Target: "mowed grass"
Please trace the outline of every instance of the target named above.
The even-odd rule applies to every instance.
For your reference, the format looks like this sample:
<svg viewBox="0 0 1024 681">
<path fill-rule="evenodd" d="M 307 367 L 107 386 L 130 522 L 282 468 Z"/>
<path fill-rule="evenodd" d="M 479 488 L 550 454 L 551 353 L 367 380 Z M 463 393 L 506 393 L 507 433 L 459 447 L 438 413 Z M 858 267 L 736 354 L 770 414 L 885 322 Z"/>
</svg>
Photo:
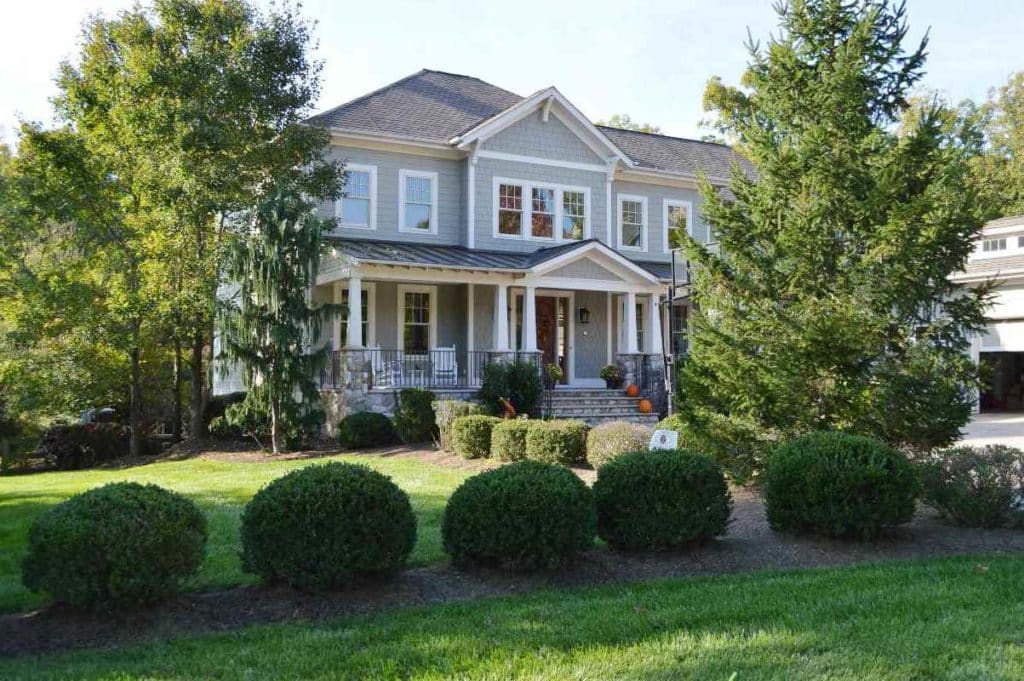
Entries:
<svg viewBox="0 0 1024 681">
<path fill-rule="evenodd" d="M 267 625 L 231 633 L 188 638 L 125 649 L 84 652 L 0 662 L 0 678 L 95 679 L 513 679 L 840 679 L 844 680 L 911 679 L 990 680 L 1024 678 L 1024 558 L 951 559 L 847 568 L 681 580 L 543 593 L 444 606 L 397 611 L 318 624 Z"/>
<path fill-rule="evenodd" d="M 209 538 L 206 558 L 199 574 L 190 588 L 204 589 L 251 582 L 254 578 L 241 572 L 239 555 L 240 516 L 246 502 L 266 483 L 295 469 L 332 460 L 363 463 L 389 476 L 409 495 L 418 519 L 418 541 L 410 561 L 415 565 L 443 560 L 440 532 L 441 517 L 448 497 L 470 473 L 408 459 L 349 456 L 334 456 L 311 460 L 251 462 L 198 459 L 159 463 L 127 469 L 44 473 L 0 478 L 0 611 L 23 610 L 45 602 L 43 598 L 26 590 L 21 584 L 20 568 L 31 523 L 40 513 L 73 495 L 110 482 L 127 481 L 156 484 L 186 495 L 198 503 L 208 519 Z"/>
</svg>

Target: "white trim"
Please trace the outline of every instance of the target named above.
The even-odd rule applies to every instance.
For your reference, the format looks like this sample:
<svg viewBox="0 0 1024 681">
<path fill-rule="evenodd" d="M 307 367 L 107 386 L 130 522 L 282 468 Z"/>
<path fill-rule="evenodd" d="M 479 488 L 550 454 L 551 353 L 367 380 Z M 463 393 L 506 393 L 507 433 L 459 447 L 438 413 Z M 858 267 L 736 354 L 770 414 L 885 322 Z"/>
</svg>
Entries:
<svg viewBox="0 0 1024 681">
<path fill-rule="evenodd" d="M 467 175 L 467 246 L 471 249 L 475 248 L 475 236 L 476 182 L 475 174 L 479 152 L 479 144 L 475 144 L 468 160 Z"/>
<path fill-rule="evenodd" d="M 368 282 L 362 279 L 361 284 L 362 290 L 367 292 L 367 317 L 364 321 L 367 323 L 367 343 L 366 347 L 374 347 L 376 343 L 376 282 Z M 347 293 L 347 284 L 348 278 L 343 278 L 334 282 L 337 298 L 336 303 L 343 304 L 343 292 Z M 341 336 L 341 315 L 337 315 L 338 323 L 337 335 L 335 340 L 340 346 Z M 359 275 L 361 279 L 363 275 Z"/>
<path fill-rule="evenodd" d="M 475 348 L 475 284 L 471 283 L 466 285 L 467 293 L 467 326 L 466 331 L 467 335 L 466 344 L 468 352 L 473 352 Z"/>
<path fill-rule="evenodd" d="M 656 277 L 646 270 L 600 241 L 593 241 L 583 246 L 537 264 L 530 271 L 531 275 L 542 275 L 596 252 L 596 255 L 603 256 L 608 262 L 599 264 L 603 266 L 609 265 L 614 273 L 625 278 L 632 274 L 644 282 L 656 285 L 660 283 Z"/>
<path fill-rule="evenodd" d="M 534 312 L 536 316 L 536 298 L 556 298 L 556 325 L 558 299 L 567 299 L 567 310 L 568 314 L 566 334 L 567 367 L 566 372 L 567 386 L 575 385 L 575 291 L 570 289 L 562 289 L 532 285 L 528 287 L 517 288 L 510 293 L 511 309 L 514 315 L 517 308 L 517 301 L 521 298 L 524 317 L 526 313 L 525 293 L 527 288 L 534 288 Z M 513 317 L 510 326 L 510 335 L 514 342 L 516 336 L 517 319 Z M 525 318 L 521 323 L 523 339 L 523 346 L 528 347 Z M 536 337 L 537 331 L 536 322 L 534 318 L 534 338 L 532 343 L 534 351 L 541 352 L 537 345 Z M 512 349 L 517 349 L 513 344 Z"/>
<path fill-rule="evenodd" d="M 687 233 L 691 238 L 694 237 L 693 212 L 693 204 L 691 201 L 674 199 L 664 199 L 662 207 L 663 227 L 663 249 L 664 253 L 670 253 L 671 251 L 669 244 L 668 234 L 669 228 L 669 209 L 672 207 L 682 207 L 686 209 L 686 227 Z"/>
<path fill-rule="evenodd" d="M 398 230 L 401 233 L 438 235 L 438 173 L 433 171 L 424 171 L 404 169 L 399 169 L 399 187 Z M 406 178 L 416 178 L 427 179 L 431 181 L 430 228 L 426 230 L 405 227 L 406 185 Z"/>
<path fill-rule="evenodd" d="M 437 295 L 437 286 L 429 285 L 405 285 L 399 284 L 397 288 L 398 299 L 397 304 L 398 311 L 397 316 L 397 348 L 403 351 L 405 350 L 404 343 L 405 293 L 429 293 L 429 307 L 430 313 L 428 337 L 428 350 L 436 349 L 437 345 L 437 310 L 438 306 Z"/>
<path fill-rule="evenodd" d="M 330 145 L 337 147 L 354 148 L 410 154 L 437 158 L 460 159 L 466 156 L 464 152 L 453 148 L 447 143 L 442 141 L 396 135 L 386 135 L 369 133 L 352 129 L 338 128 L 330 128 Z"/>
<path fill-rule="evenodd" d="M 489 150 L 482 150 L 476 153 L 481 158 L 555 167 L 602 173 L 606 172 L 606 167 L 602 165 L 568 161 Z"/>
<path fill-rule="evenodd" d="M 492 237 L 499 239 L 531 241 L 546 243 L 577 243 L 592 237 L 592 205 L 589 187 L 565 185 L 556 183 L 495 176 L 492 179 Z M 522 187 L 522 217 L 521 232 L 518 236 L 499 233 L 499 213 L 500 207 L 499 188 L 503 184 Z M 555 190 L 555 203 L 552 229 L 553 237 L 540 237 L 532 236 L 532 192 L 534 188 Z M 563 197 L 566 192 L 582 193 L 584 197 L 584 234 L 580 240 L 562 238 L 562 221 L 564 206 Z"/>
<path fill-rule="evenodd" d="M 646 252 L 648 248 L 647 239 L 647 235 L 649 220 L 648 200 L 646 196 L 627 194 L 617 194 L 616 208 L 616 223 L 618 226 L 618 235 L 617 246 L 619 250 L 637 252 Z M 642 217 L 640 228 L 641 236 L 641 247 L 627 246 L 623 245 L 623 236 L 622 209 L 624 201 L 637 202 L 641 203 Z"/>
<path fill-rule="evenodd" d="M 369 190 L 368 225 L 364 225 L 345 223 L 343 213 L 343 202 L 344 196 L 339 198 L 335 201 L 335 216 L 337 220 L 336 228 L 353 229 L 368 231 L 376 230 L 377 222 L 377 167 L 372 165 L 345 163 L 345 170 L 369 173 Z"/>
</svg>

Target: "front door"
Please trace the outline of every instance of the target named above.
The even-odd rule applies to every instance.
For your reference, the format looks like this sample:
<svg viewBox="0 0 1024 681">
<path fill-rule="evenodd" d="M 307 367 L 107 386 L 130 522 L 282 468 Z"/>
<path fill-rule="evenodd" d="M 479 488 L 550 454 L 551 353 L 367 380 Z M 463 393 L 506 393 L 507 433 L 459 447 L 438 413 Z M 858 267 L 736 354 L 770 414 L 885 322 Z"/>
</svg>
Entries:
<svg viewBox="0 0 1024 681">
<path fill-rule="evenodd" d="M 538 296 L 535 301 L 536 312 L 537 346 L 542 354 L 543 365 L 558 364 L 563 370 L 563 383 L 568 382 L 568 370 L 567 363 L 568 349 L 567 326 L 568 300 L 564 298 L 543 296 Z"/>
</svg>

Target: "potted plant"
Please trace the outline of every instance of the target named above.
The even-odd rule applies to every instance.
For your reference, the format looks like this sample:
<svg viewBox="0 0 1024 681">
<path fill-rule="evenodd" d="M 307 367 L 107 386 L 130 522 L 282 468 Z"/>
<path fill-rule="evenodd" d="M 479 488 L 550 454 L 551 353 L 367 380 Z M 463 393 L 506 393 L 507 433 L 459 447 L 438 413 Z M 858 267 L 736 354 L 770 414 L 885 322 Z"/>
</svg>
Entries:
<svg viewBox="0 0 1024 681">
<path fill-rule="evenodd" d="M 561 367 L 557 364 L 552 363 L 545 366 L 545 385 L 546 389 L 551 390 L 564 379 L 564 373 Z"/>
<path fill-rule="evenodd" d="M 607 389 L 616 389 L 621 388 L 625 378 L 623 370 L 619 365 L 614 364 L 610 364 L 603 367 L 600 372 L 600 376 L 606 383 Z"/>
</svg>

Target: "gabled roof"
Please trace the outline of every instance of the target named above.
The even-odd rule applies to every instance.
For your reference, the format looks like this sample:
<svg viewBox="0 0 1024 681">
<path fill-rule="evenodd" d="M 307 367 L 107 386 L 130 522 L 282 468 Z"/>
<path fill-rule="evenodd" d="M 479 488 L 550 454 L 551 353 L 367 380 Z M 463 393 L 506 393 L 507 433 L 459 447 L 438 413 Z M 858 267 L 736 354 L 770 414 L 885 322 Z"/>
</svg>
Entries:
<svg viewBox="0 0 1024 681">
<path fill-rule="evenodd" d="M 489 123 L 499 123 L 502 116 L 514 119 L 516 106 L 530 108 L 526 100 L 555 98 L 576 118 L 580 119 L 580 129 L 591 134 L 610 150 L 608 156 L 620 156 L 630 168 L 694 177 L 699 169 L 716 179 L 728 178 L 733 161 L 738 161 L 750 173 L 751 165 L 726 145 L 657 134 L 637 132 L 590 124 L 555 88 L 546 88 L 526 98 L 473 77 L 425 69 L 361 97 L 311 117 L 308 121 L 340 131 L 409 139 L 447 145 L 454 141 L 461 145 L 464 139 L 454 140 L 475 130 L 486 129 Z"/>
</svg>

